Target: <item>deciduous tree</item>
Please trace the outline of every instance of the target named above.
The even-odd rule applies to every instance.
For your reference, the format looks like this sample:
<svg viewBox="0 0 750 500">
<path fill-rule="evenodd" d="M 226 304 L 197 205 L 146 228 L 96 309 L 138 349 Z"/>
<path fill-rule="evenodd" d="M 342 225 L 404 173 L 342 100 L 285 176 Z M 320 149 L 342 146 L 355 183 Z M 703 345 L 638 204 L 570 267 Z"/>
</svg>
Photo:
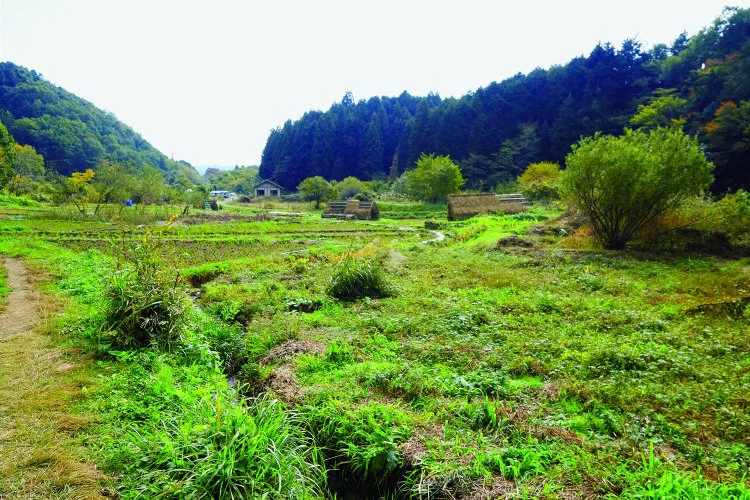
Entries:
<svg viewBox="0 0 750 500">
<path fill-rule="evenodd" d="M 320 203 L 328 200 L 332 198 L 334 194 L 334 190 L 330 183 L 320 176 L 313 176 L 302 181 L 297 188 L 298 192 L 302 195 L 303 198 L 309 201 L 315 201 L 315 207 L 316 209 L 320 208 Z"/>
<path fill-rule="evenodd" d="M 407 193 L 413 198 L 434 203 L 445 200 L 448 194 L 456 193 L 465 182 L 459 166 L 451 160 L 449 156 L 423 155 L 418 159 L 416 168 L 405 173 Z"/>
<path fill-rule="evenodd" d="M 28 145 L 23 146 L 16 144 L 14 146 L 15 152 L 12 164 L 12 176 L 7 189 L 12 193 L 17 195 L 26 190 L 30 189 L 33 184 L 42 180 L 45 173 L 43 157 L 37 153 L 33 147 Z"/>
</svg>

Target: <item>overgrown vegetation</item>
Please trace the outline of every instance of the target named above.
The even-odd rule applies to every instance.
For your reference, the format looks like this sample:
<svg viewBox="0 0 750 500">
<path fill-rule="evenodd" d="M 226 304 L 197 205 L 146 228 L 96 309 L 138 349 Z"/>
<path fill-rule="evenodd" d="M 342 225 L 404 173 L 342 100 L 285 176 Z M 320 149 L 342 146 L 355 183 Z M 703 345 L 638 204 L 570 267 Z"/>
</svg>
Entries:
<svg viewBox="0 0 750 500">
<path fill-rule="evenodd" d="M 380 268 L 377 264 L 370 261 L 359 261 L 347 255 L 337 266 L 334 274 L 331 278 L 327 288 L 327 293 L 333 297 L 344 300 L 354 300 L 366 297 L 373 298 L 380 298 L 392 296 L 395 292 L 392 285 L 388 283 Z"/>
<path fill-rule="evenodd" d="M 118 267 L 111 275 L 107 291 L 108 302 L 105 307 L 102 328 L 106 342 L 116 349 L 126 349 L 153 346 L 169 350 L 177 343 L 184 326 L 187 297 L 180 281 L 177 272 L 162 269 L 156 253 L 157 235 L 147 234 L 142 241 L 119 244 L 120 254 L 117 263 Z"/>
<path fill-rule="evenodd" d="M 254 496 L 315 497 L 332 495 L 364 497 L 509 494 L 545 498 L 578 495 L 741 497 L 747 495 L 746 386 L 742 369 L 749 347 L 737 333 L 747 328 L 748 314 L 740 308 L 748 289 L 746 258 L 685 255 L 666 258 L 592 252 L 592 237 L 568 228 L 558 209 L 534 207 L 517 215 L 491 215 L 450 223 L 436 206 L 393 202 L 384 209 L 395 217 L 374 222 L 330 221 L 314 213 L 296 219 L 222 221 L 220 214 L 193 225 L 172 224 L 168 231 L 132 227 L 119 237 L 132 254 L 121 267 L 133 270 L 148 246 L 145 275 L 158 268 L 171 288 L 178 276 L 165 270 L 177 265 L 200 311 L 186 303 L 180 338 L 167 353 L 149 338 L 138 347 L 100 349 L 100 368 L 109 374 L 88 390 L 78 409 L 99 418 L 82 430 L 93 456 L 123 496 Z M 123 254 L 109 243 L 121 230 L 90 222 L 38 219 L 36 208 L 7 208 L 27 215 L 25 219 L 0 219 L 3 253 L 30 248 L 60 276 L 56 290 L 74 296 L 78 309 L 68 317 L 64 331 L 72 341 L 95 351 L 110 299 L 104 279 Z M 722 202 L 708 202 L 711 213 L 728 211 L 727 221 L 742 220 L 744 193 Z M 425 245 L 425 220 L 414 214 L 429 214 L 430 225 L 451 236 L 439 243 Z M 732 241 L 742 241 L 747 232 L 738 226 Z M 230 205 L 224 212 L 242 214 Z"/>
<path fill-rule="evenodd" d="M 608 45 L 556 72 L 540 72 L 458 100 L 397 98 L 389 110 L 358 121 L 363 140 L 313 149 L 311 169 L 286 152 L 293 123 L 273 132 L 263 158 L 290 182 L 300 175 L 300 197 L 313 203 L 222 203 L 222 210 L 189 213 L 207 200 L 205 186 L 168 187 L 158 169 L 142 165 L 132 172 L 109 160 L 51 183 L 58 208 L 12 195 L 0 196 L 0 255 L 23 256 L 50 276 L 45 297 L 59 297 L 51 346 L 29 326 L 20 338 L 0 344 L 10 362 L 0 365 L 0 392 L 9 411 L 0 411 L 0 496 L 78 495 L 77 486 L 122 498 L 569 498 L 573 497 L 750 498 L 750 378 L 750 195 L 741 189 L 716 199 L 706 194 L 713 170 L 693 133 L 702 118 L 683 115 L 700 101 L 701 116 L 709 115 L 716 96 L 743 94 L 736 78 L 742 54 L 700 64 L 706 57 L 746 47 L 747 10 L 728 10 L 727 16 L 689 42 L 677 40 L 669 58 L 664 47 L 646 55 L 631 41 L 618 52 Z M 599 132 L 573 146 L 563 174 L 556 163 L 529 163 L 544 147 L 552 153 L 567 133 L 587 131 L 574 112 L 591 89 L 567 95 L 543 130 L 527 120 L 486 136 L 448 137 L 450 115 L 473 101 L 539 78 L 542 86 L 574 77 L 583 61 L 594 81 L 614 70 L 634 85 L 597 93 L 597 107 L 616 110 L 609 118 L 588 120 L 605 133 L 617 133 L 626 116 L 638 129 L 617 137 Z M 448 222 L 443 198 L 464 184 L 463 170 L 475 189 L 487 189 L 482 180 L 507 181 L 499 190 L 522 190 L 541 206 L 505 203 L 501 212 Z M 724 180 L 738 173 L 732 143 L 741 149 L 746 105 L 720 104 L 700 137 L 710 136 Z M 16 144 L 0 124 L 0 183 L 15 194 L 34 189 L 44 165 L 32 148 Z M 376 221 L 322 219 L 320 203 L 338 197 L 379 198 L 381 218 Z M 417 153 L 436 149 L 428 131 L 440 129 L 446 152 L 454 147 L 468 155 L 460 167 L 447 156 Z M 32 88 L 66 94 L 11 66 L 0 66 L 0 81 L 23 77 Z M 681 98 L 672 90 L 651 90 L 655 70 L 664 82 L 697 81 Z M 342 139 L 357 132 L 338 129 L 327 113 L 317 113 L 313 139 L 336 129 Z M 348 98 L 330 111 L 343 121 L 365 109 Z M 344 161 L 356 166 L 368 182 L 351 177 L 329 182 L 342 177 Z M 403 156 L 419 158 L 415 169 L 402 174 Z M 79 379 L 74 363 L 55 364 L 64 354 L 86 368 Z M 238 169 L 230 178 L 248 180 L 254 169 Z M 24 377 L 32 379 L 34 391 L 18 392 Z M 0 271 L 0 301 L 9 290 Z M 57 442 L 70 457 L 46 448 Z M 390 182 L 380 179 L 387 159 Z M 391 113 L 390 133 L 380 130 Z"/>
</svg>

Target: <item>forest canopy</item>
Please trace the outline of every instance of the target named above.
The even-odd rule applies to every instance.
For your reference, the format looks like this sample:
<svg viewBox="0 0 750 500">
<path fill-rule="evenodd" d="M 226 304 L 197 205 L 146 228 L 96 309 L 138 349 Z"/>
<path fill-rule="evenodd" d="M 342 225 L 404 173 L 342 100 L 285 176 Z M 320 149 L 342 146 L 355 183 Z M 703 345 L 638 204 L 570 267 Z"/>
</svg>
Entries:
<svg viewBox="0 0 750 500">
<path fill-rule="evenodd" d="M 597 45 L 587 56 L 576 57 L 566 64 L 516 75 L 499 83 L 494 82 L 460 98 L 441 99 L 437 94 L 418 98 L 405 92 L 397 97 L 374 97 L 356 102 L 349 92 L 326 112 L 313 111 L 270 132 L 264 151 L 259 174 L 292 189 L 304 178 L 319 175 L 336 181 L 352 175 L 361 179 L 395 178 L 414 165 L 421 154 L 449 155 L 460 165 L 469 189 L 491 189 L 497 184 L 515 179 L 531 163 L 545 161 L 562 163 L 572 144 L 596 133 L 621 135 L 626 127 L 679 126 L 708 146 L 709 155 L 716 167 L 713 190 L 718 192 L 750 187 L 747 163 L 750 139 L 750 35 L 750 9 L 728 8 L 714 23 L 691 38 L 683 33 L 669 45 L 661 44 L 645 51 L 637 40 L 625 40 L 618 48 L 609 43 Z"/>
<path fill-rule="evenodd" d="M 109 161 L 140 169 L 150 166 L 156 167 L 169 182 L 174 183 L 186 178 L 192 183 L 201 182 L 198 174 L 189 163 L 169 159 L 129 127 L 118 120 L 113 114 L 105 112 L 87 101 L 43 79 L 40 74 L 9 62 L 2 62 L 0 66 L 0 120 L 18 143 L 31 145 L 44 158 L 46 168 L 66 176 L 75 171 L 93 168 L 102 161 Z"/>
</svg>

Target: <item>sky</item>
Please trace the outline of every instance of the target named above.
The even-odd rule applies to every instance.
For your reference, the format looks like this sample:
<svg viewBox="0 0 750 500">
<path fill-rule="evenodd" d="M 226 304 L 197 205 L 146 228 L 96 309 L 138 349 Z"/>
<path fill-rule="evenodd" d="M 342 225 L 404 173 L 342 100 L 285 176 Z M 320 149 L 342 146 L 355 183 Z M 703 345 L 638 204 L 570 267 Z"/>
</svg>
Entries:
<svg viewBox="0 0 750 500">
<path fill-rule="evenodd" d="M 513 0 L 384 0 L 368 2 L 353 0 L 0 0 L 0 61 L 10 61 L 41 73 L 46 79 L 116 115 L 165 154 L 197 165 L 257 165 L 270 130 L 313 109 L 326 110 L 349 90 L 357 101 L 377 95 L 397 95 L 405 90 L 416 96 L 431 92 L 458 97 L 481 86 L 539 67 L 563 64 L 575 56 L 588 54 L 598 41 L 619 45 L 624 39 L 636 37 L 646 48 L 674 40 L 680 32 L 696 33 L 720 15 L 725 4 L 750 8 L 750 0 Z"/>
</svg>

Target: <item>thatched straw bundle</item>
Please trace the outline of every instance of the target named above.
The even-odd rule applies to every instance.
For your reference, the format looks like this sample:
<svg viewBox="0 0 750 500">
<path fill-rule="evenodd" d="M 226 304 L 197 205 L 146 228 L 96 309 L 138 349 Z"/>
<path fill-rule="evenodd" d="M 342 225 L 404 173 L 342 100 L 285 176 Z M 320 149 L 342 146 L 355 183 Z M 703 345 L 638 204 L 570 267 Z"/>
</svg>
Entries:
<svg viewBox="0 0 750 500">
<path fill-rule="evenodd" d="M 502 211 L 502 204 L 494 194 L 490 193 L 486 194 L 448 195 L 448 220 L 454 221 L 467 219 L 480 214 L 495 213 Z"/>
<path fill-rule="evenodd" d="M 346 208 L 345 210 L 346 214 L 354 214 L 360 207 L 360 201 L 356 199 L 351 199 L 346 201 Z"/>
<path fill-rule="evenodd" d="M 376 203 L 371 201 L 361 201 L 354 199 L 354 200 L 329 202 L 322 216 L 325 218 L 354 218 L 362 220 L 375 220 L 379 218 L 379 209 Z"/>
<path fill-rule="evenodd" d="M 376 203 L 371 201 L 367 202 L 362 201 L 364 202 L 360 202 L 359 207 L 354 213 L 356 218 L 362 220 L 375 220 L 379 218 L 379 209 Z"/>
</svg>

